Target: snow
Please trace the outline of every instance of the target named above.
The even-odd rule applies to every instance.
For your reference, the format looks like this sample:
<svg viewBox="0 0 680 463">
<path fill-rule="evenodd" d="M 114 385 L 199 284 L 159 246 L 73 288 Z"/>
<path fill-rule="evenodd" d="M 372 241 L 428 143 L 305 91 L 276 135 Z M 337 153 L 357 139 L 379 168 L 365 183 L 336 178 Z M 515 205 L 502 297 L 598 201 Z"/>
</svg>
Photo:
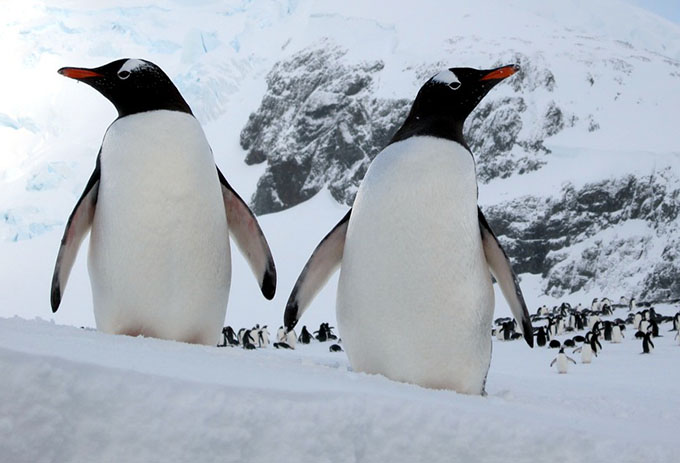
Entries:
<svg viewBox="0 0 680 463">
<path fill-rule="evenodd" d="M 295 351 L 277 351 L 271 347 L 250 352 L 237 348 L 217 348 L 151 339 L 108 335 L 38 320 L 14 318 L 0 318 L 0 368 L 8 373 L 0 384 L 0 452 L 8 462 L 64 461 L 120 461 L 284 461 L 313 459 L 317 461 L 515 461 L 520 462 L 553 461 L 676 462 L 677 429 L 680 424 L 678 386 L 680 374 L 675 365 L 680 349 L 665 323 L 652 355 L 640 355 L 640 342 L 627 333 L 622 344 L 603 343 L 605 348 L 592 364 L 571 365 L 568 374 L 559 374 L 548 366 L 558 351 L 541 348 L 530 349 L 522 342 L 494 341 L 493 358 L 487 384 L 488 397 L 470 396 L 394 382 L 380 376 L 351 372 L 344 354 L 328 353 L 328 343 L 299 344 Z M 660 313 L 671 314 L 678 308 L 656 307 Z"/>
</svg>

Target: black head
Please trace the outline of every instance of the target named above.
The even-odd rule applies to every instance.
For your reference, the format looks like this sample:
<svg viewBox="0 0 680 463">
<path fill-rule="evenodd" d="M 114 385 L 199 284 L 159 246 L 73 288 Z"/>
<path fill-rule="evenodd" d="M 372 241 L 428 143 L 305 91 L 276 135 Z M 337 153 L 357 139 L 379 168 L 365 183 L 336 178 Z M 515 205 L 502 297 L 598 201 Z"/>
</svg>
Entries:
<svg viewBox="0 0 680 463">
<path fill-rule="evenodd" d="M 496 69 L 486 70 L 480 70 L 469 68 L 451 68 L 440 72 L 425 83 L 418 93 L 405 122 L 392 139 L 391 143 L 403 140 L 409 137 L 419 135 L 429 135 L 456 141 L 466 146 L 463 137 L 463 125 L 465 120 L 487 93 L 501 81 L 519 71 L 519 67 L 515 65 L 508 65 Z"/>
<path fill-rule="evenodd" d="M 100 67 L 91 69 L 81 68 L 61 68 L 58 72 L 63 75 L 83 82 L 94 88 L 112 102 L 118 111 L 120 117 L 153 110 L 167 110 L 178 111 L 192 114 L 190 108 L 168 76 L 156 65 L 148 61 L 139 59 L 120 59 Z"/>
</svg>

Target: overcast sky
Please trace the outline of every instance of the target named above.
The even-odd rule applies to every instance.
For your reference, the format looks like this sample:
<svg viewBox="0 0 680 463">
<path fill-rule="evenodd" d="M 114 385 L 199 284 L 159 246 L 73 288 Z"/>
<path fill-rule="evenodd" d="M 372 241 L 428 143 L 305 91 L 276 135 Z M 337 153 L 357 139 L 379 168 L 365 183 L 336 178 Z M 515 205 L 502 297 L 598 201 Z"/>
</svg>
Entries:
<svg viewBox="0 0 680 463">
<path fill-rule="evenodd" d="M 627 0 L 640 7 L 647 9 L 672 21 L 680 24 L 680 0 Z"/>
</svg>

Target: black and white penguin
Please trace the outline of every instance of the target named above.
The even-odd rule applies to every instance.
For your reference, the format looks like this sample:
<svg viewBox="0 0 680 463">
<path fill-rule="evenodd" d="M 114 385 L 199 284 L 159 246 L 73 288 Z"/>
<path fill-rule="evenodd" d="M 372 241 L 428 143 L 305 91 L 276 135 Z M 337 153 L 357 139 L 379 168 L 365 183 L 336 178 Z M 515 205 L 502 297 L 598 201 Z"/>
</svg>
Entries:
<svg viewBox="0 0 680 463">
<path fill-rule="evenodd" d="M 576 344 L 574 340 L 570 338 L 563 340 L 563 346 L 565 347 L 572 348 L 576 346 Z"/>
<path fill-rule="evenodd" d="M 593 356 L 597 357 L 598 353 L 598 342 L 596 336 L 591 332 L 586 333 L 584 342 L 582 346 L 574 350 L 574 353 L 581 352 L 581 362 L 585 364 L 591 363 Z"/>
<path fill-rule="evenodd" d="M 265 325 L 257 330 L 257 335 L 258 347 L 262 348 L 266 348 L 270 343 L 269 337 L 269 333 L 267 329 L 267 325 Z"/>
<path fill-rule="evenodd" d="M 223 342 L 220 347 L 239 345 L 238 337 L 231 326 L 226 326 L 222 328 Z"/>
<path fill-rule="evenodd" d="M 153 63 L 138 59 L 121 59 L 93 69 L 63 67 L 58 73 L 88 84 L 108 99 L 118 111 L 118 117 L 106 131 L 93 172 L 67 223 L 55 266 L 51 291 L 52 311 L 57 311 L 79 247 L 86 234 L 90 232 L 88 267 L 91 281 L 95 320 L 98 329 L 106 333 L 148 336 L 216 346 L 225 316 L 231 280 L 230 234 L 248 260 L 265 297 L 273 299 L 276 283 L 276 271 L 269 247 L 254 215 L 217 168 L 204 132 L 181 94 L 165 73 Z"/>
<path fill-rule="evenodd" d="M 642 339 L 642 344 L 643 352 L 641 353 L 647 354 L 651 353 L 655 347 L 653 342 L 652 339 L 653 336 L 651 331 L 650 331 L 646 333 L 645 333 Z"/>
<path fill-rule="evenodd" d="M 549 348 L 553 349 L 554 348 L 560 348 L 561 346 L 560 340 L 554 339 L 549 342 Z"/>
<path fill-rule="evenodd" d="M 566 355 L 564 351 L 564 347 L 561 347 L 557 356 L 550 364 L 550 368 L 551 366 L 556 365 L 557 372 L 561 374 L 564 374 L 568 372 L 568 363 L 570 362 L 576 365 L 576 362 L 571 358 Z"/>
<path fill-rule="evenodd" d="M 313 337 L 311 333 L 310 334 L 306 327 L 307 326 L 303 326 L 299 336 L 298 337 L 298 342 L 302 344 L 308 344 L 312 341 Z"/>
<path fill-rule="evenodd" d="M 612 331 L 611 342 L 614 343 L 621 343 L 624 337 L 621 324 L 614 324 L 612 327 Z"/>
<path fill-rule="evenodd" d="M 546 329 L 543 325 L 537 329 L 536 330 L 536 342 L 539 347 L 542 347 L 546 345 L 547 341 L 547 336 Z"/>
<path fill-rule="evenodd" d="M 491 88 L 520 69 L 512 65 L 490 70 L 454 68 L 444 70 L 431 78 L 422 86 L 403 125 L 372 162 L 357 193 L 353 207 L 320 243 L 303 269 L 287 303 L 284 320 L 287 329 L 294 327 L 314 296 L 342 262 L 336 308 L 338 324 L 351 366 L 356 371 L 381 374 L 395 380 L 472 394 L 482 394 L 492 354 L 488 328 L 493 321 L 494 294 L 489 270 L 496 278 L 528 345 L 533 346 L 531 323 L 520 287 L 509 260 L 477 204 L 477 184 L 474 159 L 463 136 L 463 126 L 466 118 Z M 437 336 L 432 336 L 432 328 L 437 327 Z M 379 328 L 381 336 L 373 335 Z"/>
<path fill-rule="evenodd" d="M 253 335 L 253 330 L 244 330 L 241 341 L 241 346 L 245 349 L 252 350 L 257 348 L 257 341 Z"/>
<path fill-rule="evenodd" d="M 603 324 L 604 332 L 604 340 L 607 341 L 611 341 L 612 339 L 612 334 L 613 322 L 607 320 L 602 323 Z"/>
<path fill-rule="evenodd" d="M 329 352 L 343 352 L 343 351 L 342 347 L 338 344 L 331 344 L 333 345 L 329 346 Z"/>
</svg>

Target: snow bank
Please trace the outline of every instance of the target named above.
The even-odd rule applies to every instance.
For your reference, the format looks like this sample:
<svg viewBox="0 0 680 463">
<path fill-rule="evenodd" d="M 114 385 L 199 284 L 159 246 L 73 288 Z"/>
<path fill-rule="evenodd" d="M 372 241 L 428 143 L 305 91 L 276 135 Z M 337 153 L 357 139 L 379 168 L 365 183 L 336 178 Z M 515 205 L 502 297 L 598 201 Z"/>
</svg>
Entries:
<svg viewBox="0 0 680 463">
<path fill-rule="evenodd" d="M 330 354 L 327 342 L 298 347 L 296 351 L 221 349 L 150 339 L 113 336 L 37 320 L 0 319 L 0 368 L 5 374 L 0 386 L 0 453 L 7 462 L 144 461 L 250 462 L 308 460 L 325 462 L 432 461 L 506 461 L 525 462 L 548 461 L 675 461 L 680 402 L 677 391 L 680 374 L 675 367 L 680 350 L 670 334 L 656 340 L 657 349 L 650 355 L 639 355 L 639 341 L 628 339 L 622 344 L 607 344 L 593 364 L 572 366 L 568 375 L 560 375 L 547 366 L 557 352 L 544 349 L 529 350 L 522 342 L 495 342 L 493 362 L 488 381 L 489 397 L 467 396 L 388 381 L 385 377 L 352 373 L 343 354 Z"/>
</svg>

